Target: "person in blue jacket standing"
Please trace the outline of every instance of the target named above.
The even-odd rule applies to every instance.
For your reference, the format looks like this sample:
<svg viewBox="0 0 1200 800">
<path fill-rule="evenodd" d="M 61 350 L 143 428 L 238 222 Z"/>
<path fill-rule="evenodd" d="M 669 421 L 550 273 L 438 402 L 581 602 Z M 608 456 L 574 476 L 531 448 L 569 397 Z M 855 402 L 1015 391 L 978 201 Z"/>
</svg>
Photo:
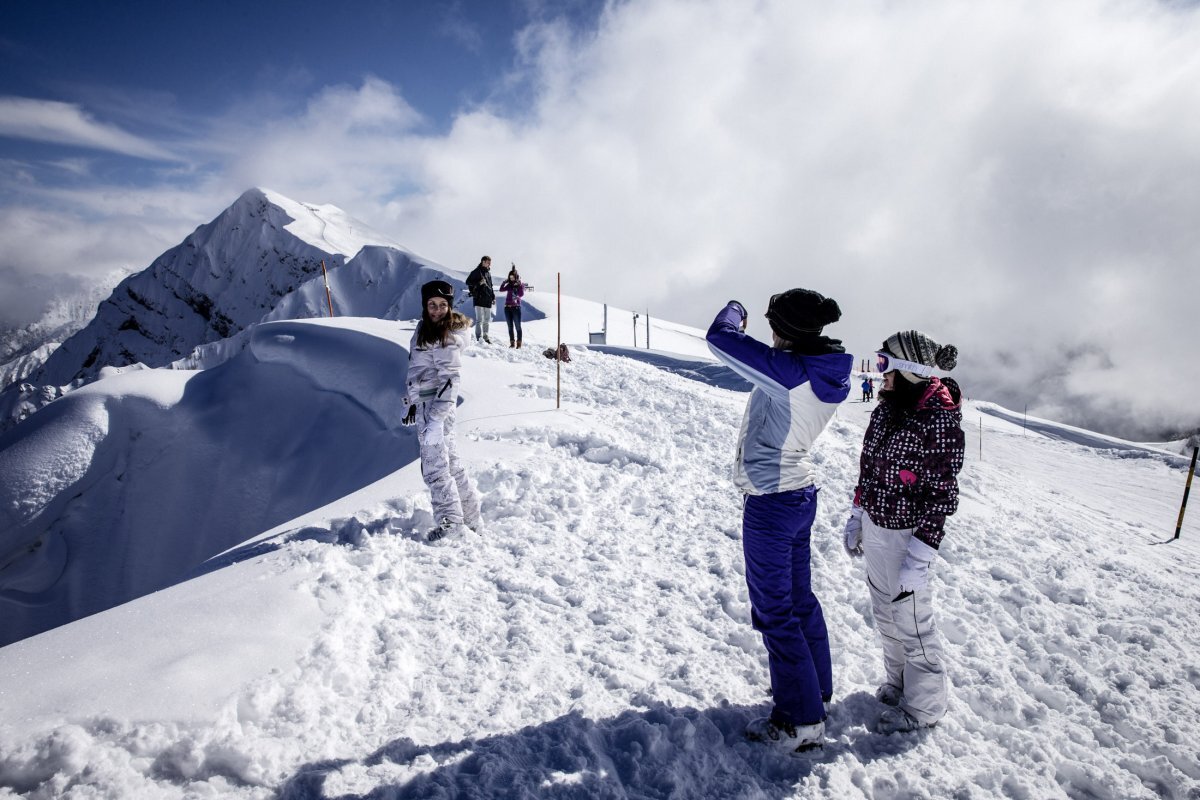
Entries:
<svg viewBox="0 0 1200 800">
<path fill-rule="evenodd" d="M 742 539 L 753 625 L 761 633 L 768 653 L 774 706 L 770 716 L 749 722 L 746 736 L 798 754 L 823 747 L 825 708 L 833 693 L 830 647 L 821 605 L 811 590 L 810 537 L 818 496 L 810 448 L 849 393 L 853 359 L 836 340 L 822 335 L 822 329 L 842 316 L 837 302 L 814 291 L 797 288 L 772 296 L 766 314 L 774 337 L 770 346 L 745 334 L 748 313 L 738 301 L 730 301 L 717 315 L 706 336 L 714 355 L 754 385 L 740 428 L 733 480 L 745 495 Z"/>
</svg>

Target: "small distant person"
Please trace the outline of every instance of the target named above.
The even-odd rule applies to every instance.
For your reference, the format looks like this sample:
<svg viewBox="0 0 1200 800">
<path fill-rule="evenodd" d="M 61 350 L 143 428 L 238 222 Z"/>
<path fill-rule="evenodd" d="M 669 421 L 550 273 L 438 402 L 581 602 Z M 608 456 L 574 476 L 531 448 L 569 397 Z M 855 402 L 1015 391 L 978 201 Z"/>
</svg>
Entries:
<svg viewBox="0 0 1200 800">
<path fill-rule="evenodd" d="M 862 393 L 862 402 L 869 402 L 872 398 L 872 394 L 873 386 L 872 381 L 868 378 L 864 378 L 861 385 Z"/>
<path fill-rule="evenodd" d="M 522 348 L 522 327 L 521 323 L 522 313 L 522 299 L 525 293 L 529 288 L 521 279 L 514 262 L 507 277 L 500 285 L 500 290 L 506 292 L 504 307 L 510 341 L 510 348 Z"/>
<path fill-rule="evenodd" d="M 433 542 L 461 535 L 463 526 L 482 533 L 479 497 L 458 456 L 454 426 L 460 379 L 461 353 L 467 346 L 466 338 L 457 332 L 470 327 L 470 321 L 462 314 L 451 309 L 455 292 L 448 282 L 437 280 L 422 285 L 423 312 L 410 344 L 405 403 L 409 407 L 402 424 L 417 426 L 422 475 L 431 493 L 432 508 L 436 526 L 427 533 L 427 541 Z"/>
<path fill-rule="evenodd" d="M 886 340 L 876 358 L 885 382 L 865 433 L 851 515 L 845 526 L 844 546 L 851 557 L 864 557 L 875 625 L 883 646 L 885 678 L 875 695 L 886 707 L 875 726 L 879 733 L 905 732 L 934 726 L 948 710 L 942 646 L 935 626 L 932 594 L 928 584 L 929 570 L 944 536 L 945 519 L 956 511 L 958 503 L 957 475 L 963 467 L 964 451 L 960 388 L 954 379 L 933 377 L 933 367 L 948 371 L 956 366 L 957 350 L 953 345 L 942 346 L 918 330 L 897 332 Z"/>
<path fill-rule="evenodd" d="M 753 626 L 761 633 L 768 654 L 774 707 L 769 716 L 751 721 L 746 729 L 747 737 L 796 754 L 823 748 L 826 706 L 833 694 L 831 655 L 822 608 L 811 587 L 810 536 L 817 509 L 817 485 L 811 447 L 850 392 L 853 357 L 845 352 L 840 342 L 822 335 L 823 327 L 841 318 L 837 302 L 808 289 L 793 289 L 771 297 L 766 313 L 774 339 L 770 346 L 744 334 L 748 314 L 742 304 L 731 300 L 717 315 L 706 336 L 711 350 L 720 360 L 753 384 L 738 438 L 733 482 L 745 495 L 742 539 Z"/>
<path fill-rule="evenodd" d="M 482 340 L 490 345 L 489 328 L 495 303 L 496 296 L 491 280 L 491 257 L 484 255 L 478 265 L 467 277 L 466 286 L 471 297 L 475 320 L 475 342 Z"/>
</svg>

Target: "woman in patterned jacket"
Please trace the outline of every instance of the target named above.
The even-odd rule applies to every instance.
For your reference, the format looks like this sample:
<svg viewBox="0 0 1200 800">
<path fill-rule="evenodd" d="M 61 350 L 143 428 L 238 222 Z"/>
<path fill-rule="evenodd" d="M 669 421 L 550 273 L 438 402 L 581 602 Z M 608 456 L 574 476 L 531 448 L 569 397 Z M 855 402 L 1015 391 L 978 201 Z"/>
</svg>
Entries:
<svg viewBox="0 0 1200 800">
<path fill-rule="evenodd" d="M 884 650 L 885 680 L 875 695 L 886 706 L 875 728 L 882 733 L 905 732 L 933 726 L 947 711 L 947 692 L 941 644 L 934 623 L 928 572 L 944 535 L 944 521 L 958 509 L 957 475 L 963 466 L 964 436 L 961 427 L 961 391 L 954 379 L 933 377 L 933 367 L 949 371 L 956 365 L 957 350 L 953 345 L 942 346 L 919 331 L 901 331 L 888 338 L 876 358 L 885 382 L 864 438 L 853 508 L 844 533 L 845 548 L 852 557 L 864 556 L 874 619 Z"/>
<path fill-rule="evenodd" d="M 470 326 L 470 320 L 451 308 L 455 290 L 448 282 L 437 280 L 422 285 L 423 314 L 410 343 L 406 403 L 409 411 L 402 421 L 406 426 L 417 425 L 422 475 L 431 493 L 433 513 L 436 525 L 427 535 L 427 541 L 434 542 L 461 534 L 464 526 L 481 532 L 480 503 L 478 495 L 458 457 L 454 430 L 455 412 L 459 391 L 461 353 L 467 346 L 466 337 L 459 332 Z"/>
</svg>

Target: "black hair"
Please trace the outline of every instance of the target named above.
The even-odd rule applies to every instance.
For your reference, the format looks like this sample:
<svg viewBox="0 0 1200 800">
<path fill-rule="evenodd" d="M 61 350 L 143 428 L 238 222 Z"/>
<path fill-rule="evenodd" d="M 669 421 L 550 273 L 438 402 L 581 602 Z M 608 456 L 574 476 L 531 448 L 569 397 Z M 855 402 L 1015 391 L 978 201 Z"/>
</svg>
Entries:
<svg viewBox="0 0 1200 800">
<path fill-rule="evenodd" d="M 903 377 L 897 372 L 893 380 L 893 387 L 889 389 L 884 388 L 879 390 L 878 396 L 881 401 L 886 401 L 899 410 L 907 410 L 914 409 L 923 397 L 929 385 L 929 380 L 925 379 L 915 383 Z"/>
</svg>

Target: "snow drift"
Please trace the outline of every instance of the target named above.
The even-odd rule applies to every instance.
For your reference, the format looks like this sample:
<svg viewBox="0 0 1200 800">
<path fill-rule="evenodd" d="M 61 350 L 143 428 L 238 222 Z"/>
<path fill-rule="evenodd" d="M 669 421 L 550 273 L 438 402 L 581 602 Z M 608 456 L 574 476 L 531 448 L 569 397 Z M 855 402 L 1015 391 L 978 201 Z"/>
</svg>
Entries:
<svg viewBox="0 0 1200 800">
<path fill-rule="evenodd" d="M 407 357 L 405 349 L 387 336 L 388 323 L 376 322 L 355 330 L 314 322 L 274 322 L 255 327 L 246 352 L 215 369 L 199 373 L 167 370 L 129 370 L 73 392 L 0 439 L 0 644 L 5 644 L 174 583 L 210 557 L 280 523 L 344 495 L 395 470 L 416 457 L 415 438 L 399 424 Z"/>
</svg>

